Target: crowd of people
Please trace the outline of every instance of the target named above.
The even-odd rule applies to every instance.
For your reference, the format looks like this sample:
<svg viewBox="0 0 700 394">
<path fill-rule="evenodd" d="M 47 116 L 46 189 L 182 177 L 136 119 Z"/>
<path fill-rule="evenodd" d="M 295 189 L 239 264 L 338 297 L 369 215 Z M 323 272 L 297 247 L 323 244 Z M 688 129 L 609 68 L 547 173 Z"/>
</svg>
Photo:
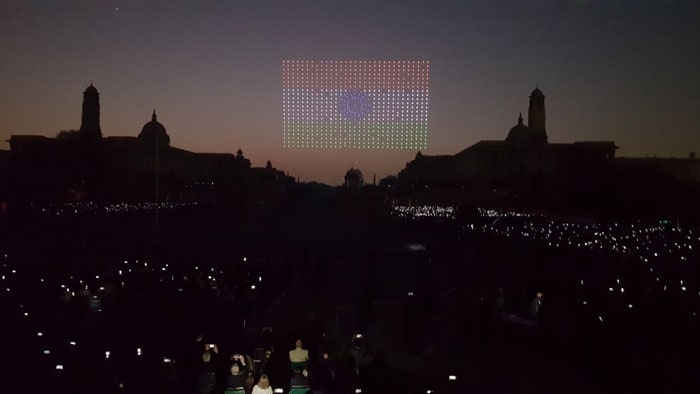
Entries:
<svg viewBox="0 0 700 394">
<path fill-rule="evenodd" d="M 46 389 L 59 392 L 180 393 L 304 393 L 308 392 L 333 393 L 354 392 L 359 383 L 354 362 L 341 346 L 330 345 L 336 339 L 294 324 L 275 330 L 263 324 L 266 306 L 270 305 L 288 280 L 279 270 L 270 269 L 265 263 L 244 257 L 235 262 L 191 266 L 134 259 L 88 267 L 83 272 L 37 271 L 22 268 L 9 256 L 2 254 L 1 280 L 3 287 L 0 309 L 6 318 L 5 339 L 13 338 L 7 347 L 22 355 L 17 363 L 18 374 L 4 383 L 15 389 L 26 389 L 29 377 L 38 375 Z M 310 349 L 303 347 L 301 339 L 289 340 L 295 332 L 306 337 L 313 343 Z M 289 352 L 281 350 L 295 345 Z"/>
<path fill-rule="evenodd" d="M 203 351 L 197 378 L 196 389 L 198 393 L 204 394 L 224 392 L 228 394 L 241 394 L 245 393 L 260 394 L 269 394 L 282 392 L 301 393 L 319 392 L 324 393 L 332 392 L 332 375 L 328 352 L 312 367 L 308 350 L 303 348 L 301 339 L 295 340 L 295 348 L 289 351 L 289 358 L 287 363 L 281 362 L 274 350 L 274 346 L 257 348 L 253 352 L 256 356 L 234 353 L 229 358 L 221 354 L 217 344 L 206 343 L 200 334 L 195 341 Z M 275 377 L 277 390 L 273 389 L 271 376 Z M 268 327 L 265 333 L 269 334 L 272 331 Z M 310 377 L 309 371 L 313 368 L 314 373 Z"/>
<path fill-rule="evenodd" d="M 73 203 L 49 204 L 42 205 L 32 204 L 30 207 L 31 212 L 38 215 L 49 215 L 53 216 L 68 215 L 110 215 L 124 213 L 128 213 L 161 210 L 172 210 L 197 206 L 197 202 L 187 203 L 175 203 L 169 202 L 151 203 L 147 202 L 141 203 L 118 203 L 102 205 L 91 202 Z"/>
<path fill-rule="evenodd" d="M 12 372 L 6 392 L 28 391 L 39 385 L 56 392 L 217 393 L 300 393 L 306 391 L 328 393 L 376 392 L 388 367 L 385 357 L 375 354 L 371 360 L 345 339 L 334 338 L 291 318 L 286 327 L 271 327 L 268 311 L 301 270 L 288 261 L 274 261 L 242 256 L 218 261 L 131 257 L 82 265 L 34 267 L 0 251 L 0 308 L 5 319 L 3 342 Z M 583 223 L 528 215 L 504 214 L 503 219 L 460 227 L 458 243 L 470 238 L 482 257 L 486 254 L 510 276 L 487 279 L 475 291 L 474 298 L 505 316 L 523 316 L 508 322 L 551 327 L 596 339 L 579 343 L 596 343 L 608 351 L 615 346 L 639 353 L 635 347 L 646 335 L 642 329 L 656 328 L 659 334 L 693 350 L 688 342 L 700 311 L 700 282 L 697 275 L 698 233 L 665 224 L 609 224 Z M 408 290 L 406 327 L 418 320 L 429 333 L 431 313 L 422 314 L 423 319 L 412 319 L 416 304 L 431 311 L 438 304 L 458 303 L 456 296 L 429 288 Z M 489 335 L 486 328 L 475 330 L 477 341 Z M 422 209 L 416 217 L 424 218 L 437 208 Z M 489 313 L 474 312 L 486 322 Z M 657 343 L 659 355 L 668 349 Z M 428 253 L 424 246 L 418 254 L 424 257 Z M 493 219 L 491 211 L 483 211 L 484 216 Z M 464 263 L 458 259 L 445 265 Z M 439 215 L 453 215 L 446 209 Z M 422 274 L 434 269 L 425 266 Z M 364 306 L 371 309 L 370 297 Z M 434 295 L 440 302 L 429 301 Z"/>
</svg>

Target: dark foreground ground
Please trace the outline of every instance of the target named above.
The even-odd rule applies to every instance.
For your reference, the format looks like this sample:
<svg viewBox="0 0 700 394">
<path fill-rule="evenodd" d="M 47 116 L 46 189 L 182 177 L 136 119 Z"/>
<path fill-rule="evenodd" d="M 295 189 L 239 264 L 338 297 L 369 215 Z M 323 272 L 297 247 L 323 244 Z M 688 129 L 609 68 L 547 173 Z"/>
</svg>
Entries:
<svg viewBox="0 0 700 394">
<path fill-rule="evenodd" d="M 697 387 L 697 324 L 693 314 L 697 303 L 675 290 L 649 287 L 638 266 L 615 254 L 589 252 L 469 230 L 453 222 L 401 220 L 374 212 L 309 207 L 296 209 L 188 207 L 159 213 L 157 228 L 154 212 L 102 215 L 37 214 L 4 224 L 3 285 L 12 289 L 2 293 L 3 392 L 194 392 L 200 350 L 194 340 L 198 333 L 220 346 L 219 375 L 225 376 L 230 353 L 254 354 L 254 349 L 268 342 L 275 345 L 275 355 L 266 367 L 274 387 L 285 387 L 290 376 L 284 360 L 296 337 L 303 338 L 314 360 L 324 351 L 331 354 L 337 374 L 336 392 L 406 392 L 549 393 L 693 392 Z M 695 251 L 684 269 L 674 271 L 699 298 Z M 544 310 L 537 320 L 529 317 L 529 304 L 537 291 L 544 291 Z M 102 312 L 90 311 L 91 296 L 99 295 Z M 351 338 L 358 333 L 364 334 L 363 346 L 352 347 Z M 261 337 L 262 327 L 274 328 L 271 338 Z M 66 299 L 62 283 L 78 294 Z M 163 366 L 163 357 L 177 360 L 174 366 Z"/>
</svg>

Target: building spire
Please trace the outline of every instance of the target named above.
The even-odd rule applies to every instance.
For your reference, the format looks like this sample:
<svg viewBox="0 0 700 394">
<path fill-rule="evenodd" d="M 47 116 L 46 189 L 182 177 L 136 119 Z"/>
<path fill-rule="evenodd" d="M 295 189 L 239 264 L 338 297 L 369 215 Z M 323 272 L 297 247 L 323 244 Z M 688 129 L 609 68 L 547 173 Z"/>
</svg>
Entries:
<svg viewBox="0 0 700 394">
<path fill-rule="evenodd" d="M 521 125 L 523 125 L 523 121 L 522 114 L 521 112 L 519 114 L 518 123 L 519 127 Z"/>
<path fill-rule="evenodd" d="M 82 112 L 80 132 L 82 136 L 88 136 L 92 138 L 101 138 L 100 119 L 100 114 L 99 93 L 91 81 L 90 85 L 83 93 L 83 97 Z"/>
<path fill-rule="evenodd" d="M 528 127 L 533 136 L 538 140 L 542 142 L 547 142 L 546 123 L 545 96 L 536 84 L 536 89 L 531 93 L 529 102 L 528 113 Z"/>
<path fill-rule="evenodd" d="M 157 117 L 155 109 L 153 109 L 152 118 L 152 122 L 156 122 L 157 121 Z"/>
</svg>

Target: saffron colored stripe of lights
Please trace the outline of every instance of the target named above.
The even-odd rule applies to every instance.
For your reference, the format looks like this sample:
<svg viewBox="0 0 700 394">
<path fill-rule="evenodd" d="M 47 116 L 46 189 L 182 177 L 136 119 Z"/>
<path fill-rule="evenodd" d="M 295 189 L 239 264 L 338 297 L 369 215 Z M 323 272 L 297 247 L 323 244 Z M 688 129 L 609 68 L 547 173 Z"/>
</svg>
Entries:
<svg viewBox="0 0 700 394">
<path fill-rule="evenodd" d="M 283 142 L 285 147 L 296 148 L 404 149 L 426 149 L 427 142 L 429 61 L 303 61 L 289 60 L 282 63 L 282 94 Z"/>
</svg>

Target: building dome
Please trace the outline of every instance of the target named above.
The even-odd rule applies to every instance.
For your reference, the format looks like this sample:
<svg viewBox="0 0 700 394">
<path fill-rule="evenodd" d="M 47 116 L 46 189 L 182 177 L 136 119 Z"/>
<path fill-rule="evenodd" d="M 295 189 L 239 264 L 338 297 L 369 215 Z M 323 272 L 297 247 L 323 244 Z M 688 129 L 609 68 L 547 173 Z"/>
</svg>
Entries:
<svg viewBox="0 0 700 394">
<path fill-rule="evenodd" d="M 162 124 L 158 122 L 156 114 L 154 109 L 152 117 L 152 121 L 147 123 L 143 126 L 142 130 L 138 136 L 139 140 L 148 144 L 152 145 L 165 146 L 169 146 L 170 140 L 165 128 Z"/>
<path fill-rule="evenodd" d="M 513 142 L 517 143 L 522 142 L 526 142 L 531 139 L 531 132 L 529 128 L 523 124 L 522 114 L 521 116 L 520 114 L 517 125 L 510 130 L 506 139 L 507 142 Z"/>
<path fill-rule="evenodd" d="M 364 186 L 364 180 L 362 172 L 358 169 L 350 168 L 352 169 L 348 170 L 345 176 L 345 186 L 353 188 L 359 188 Z"/>
<path fill-rule="evenodd" d="M 97 95 L 99 94 L 97 90 L 93 85 L 92 82 L 89 87 L 88 86 L 84 92 L 84 93 L 89 94 L 93 94 Z"/>
</svg>

